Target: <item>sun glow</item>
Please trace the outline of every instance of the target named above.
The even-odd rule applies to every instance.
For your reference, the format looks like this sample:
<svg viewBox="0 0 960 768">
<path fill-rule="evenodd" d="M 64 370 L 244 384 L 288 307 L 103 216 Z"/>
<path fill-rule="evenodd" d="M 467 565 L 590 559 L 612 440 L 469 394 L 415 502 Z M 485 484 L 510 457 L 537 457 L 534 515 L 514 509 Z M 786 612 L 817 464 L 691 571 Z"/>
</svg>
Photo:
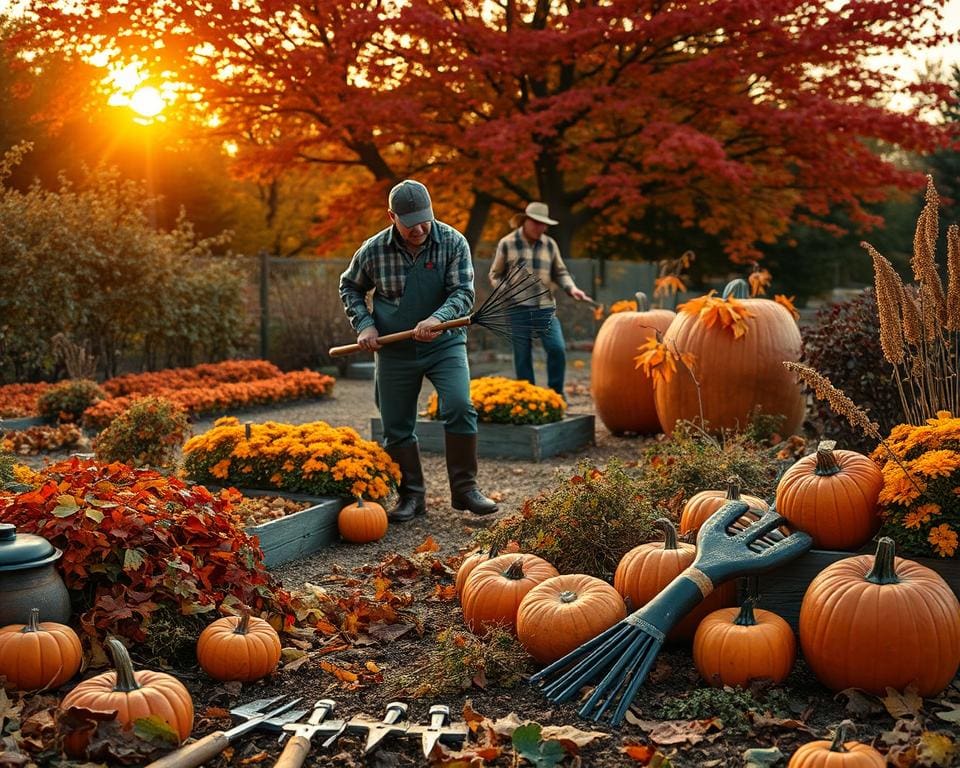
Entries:
<svg viewBox="0 0 960 768">
<path fill-rule="evenodd" d="M 129 105 L 131 109 L 141 116 L 147 118 L 152 118 L 158 115 L 165 108 L 166 103 L 159 90 L 151 86 L 139 87 L 131 96 Z"/>
</svg>

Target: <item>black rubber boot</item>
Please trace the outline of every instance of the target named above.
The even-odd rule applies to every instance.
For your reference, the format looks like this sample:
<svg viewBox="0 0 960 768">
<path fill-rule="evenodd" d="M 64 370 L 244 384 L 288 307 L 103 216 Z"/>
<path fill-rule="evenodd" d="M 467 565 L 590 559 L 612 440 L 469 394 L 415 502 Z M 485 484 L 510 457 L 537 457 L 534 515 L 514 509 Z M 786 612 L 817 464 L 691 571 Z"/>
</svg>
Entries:
<svg viewBox="0 0 960 768">
<path fill-rule="evenodd" d="M 451 491 L 451 504 L 455 510 L 468 511 L 476 515 L 487 515 L 497 512 L 499 508 L 496 502 L 488 498 L 479 490 L 476 480 L 478 467 L 476 434 L 468 435 L 445 432 L 446 462 Z"/>
<path fill-rule="evenodd" d="M 426 514 L 425 497 L 425 486 L 419 451 L 418 442 L 412 442 L 399 446 L 392 446 L 384 449 L 399 466 L 401 471 L 401 480 L 398 490 L 399 498 L 398 505 L 388 512 L 388 520 L 397 523 L 408 522 L 418 515 Z"/>
</svg>

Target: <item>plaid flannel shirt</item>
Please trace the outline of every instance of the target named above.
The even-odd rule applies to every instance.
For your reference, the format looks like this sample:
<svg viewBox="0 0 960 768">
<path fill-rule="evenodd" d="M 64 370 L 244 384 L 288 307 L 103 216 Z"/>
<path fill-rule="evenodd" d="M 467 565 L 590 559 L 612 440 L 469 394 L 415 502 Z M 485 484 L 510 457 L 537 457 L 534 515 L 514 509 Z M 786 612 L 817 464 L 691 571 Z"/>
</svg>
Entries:
<svg viewBox="0 0 960 768">
<path fill-rule="evenodd" d="M 552 293 L 552 283 L 556 283 L 568 293 L 576 286 L 565 265 L 556 241 L 545 234 L 532 244 L 523 236 L 521 227 L 500 239 L 489 273 L 489 278 L 492 285 L 496 286 L 516 263 L 521 263 L 551 291 L 540 298 L 538 305 L 542 308 L 557 306 Z"/>
<path fill-rule="evenodd" d="M 407 272 L 416 260 L 405 250 L 403 241 L 392 225 L 363 242 L 340 277 L 339 292 L 347 317 L 357 333 L 376 323 L 364 300 L 372 289 L 378 298 L 398 305 L 404 293 Z M 433 260 L 443 275 L 448 298 L 431 316 L 444 321 L 470 315 L 475 298 L 474 273 L 469 246 L 464 236 L 447 224 L 434 220 L 426 242 L 418 257 Z"/>
</svg>

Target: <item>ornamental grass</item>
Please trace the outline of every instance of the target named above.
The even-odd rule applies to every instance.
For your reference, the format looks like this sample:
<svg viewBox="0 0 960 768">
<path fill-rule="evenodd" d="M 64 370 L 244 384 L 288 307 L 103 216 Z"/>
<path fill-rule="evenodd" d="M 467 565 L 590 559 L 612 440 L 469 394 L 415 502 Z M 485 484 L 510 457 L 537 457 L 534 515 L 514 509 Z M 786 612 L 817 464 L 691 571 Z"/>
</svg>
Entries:
<svg viewBox="0 0 960 768">
<path fill-rule="evenodd" d="M 351 427 L 333 427 L 322 421 L 293 425 L 271 422 L 243 426 L 234 416 L 216 420 L 214 428 L 187 441 L 183 449 L 183 471 L 195 482 L 282 491 L 322 496 L 361 497 L 374 500 L 385 498 L 400 479 L 399 468 L 376 442 L 364 439 Z"/>
<path fill-rule="evenodd" d="M 473 379 L 470 384 L 470 396 L 480 421 L 490 423 L 525 425 L 545 424 L 562 420 L 566 409 L 566 403 L 560 395 L 551 389 L 504 377 L 491 376 Z M 439 410 L 437 392 L 430 394 L 425 415 L 432 419 L 443 419 L 443 414 Z"/>
</svg>

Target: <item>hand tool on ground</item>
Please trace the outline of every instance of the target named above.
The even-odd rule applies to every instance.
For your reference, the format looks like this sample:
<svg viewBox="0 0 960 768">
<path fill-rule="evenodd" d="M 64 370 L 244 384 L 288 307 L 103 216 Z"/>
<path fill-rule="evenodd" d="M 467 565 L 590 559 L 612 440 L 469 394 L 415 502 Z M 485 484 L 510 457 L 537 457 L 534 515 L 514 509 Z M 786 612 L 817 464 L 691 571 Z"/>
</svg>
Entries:
<svg viewBox="0 0 960 768">
<path fill-rule="evenodd" d="M 248 716 L 246 721 L 226 731 L 220 730 L 205 736 L 193 743 L 180 748 L 149 764 L 146 768 L 196 768 L 224 750 L 233 739 L 268 722 L 275 723 L 285 712 L 289 718 L 293 713 L 301 717 L 305 711 L 291 712 L 292 708 L 303 699 L 299 697 L 285 702 L 268 711 L 253 715 L 249 708 L 257 701 L 231 711 L 232 715 L 245 710 L 241 717 Z M 281 700 L 283 696 L 267 700 L 269 706 Z"/>
<path fill-rule="evenodd" d="M 349 731 L 367 731 L 367 738 L 363 754 L 369 754 L 388 736 L 405 734 L 410 725 L 406 720 L 408 708 L 405 703 L 395 701 L 387 704 L 384 716 L 381 721 L 376 721 L 364 715 L 359 715 L 351 719 L 347 725 Z"/>
<path fill-rule="evenodd" d="M 342 720 L 328 720 L 327 717 L 334 711 L 336 704 L 332 699 L 322 699 L 316 702 L 307 723 L 293 722 L 284 724 L 283 729 L 292 734 L 289 739 L 274 768 L 301 768 L 311 748 L 313 736 L 319 733 L 328 737 L 321 746 L 328 747 L 346 729 L 347 723 Z"/>
<path fill-rule="evenodd" d="M 429 712 L 430 718 L 430 725 L 417 724 L 410 727 L 408 733 L 413 734 L 420 733 L 424 756 L 428 757 L 439 740 L 447 741 L 462 742 L 467 738 L 468 729 L 465 723 L 449 723 L 450 711 L 448 705 L 431 705 Z"/>
<path fill-rule="evenodd" d="M 513 311 L 524 306 L 536 307 L 540 298 L 548 294 L 550 290 L 520 262 L 506 273 L 503 279 L 473 313 L 468 316 L 442 322 L 433 329 L 439 331 L 473 325 L 478 325 L 510 341 L 514 333 L 525 332 L 535 336 L 544 333 L 552 321 L 552 315 L 546 312 L 535 316 L 528 312 L 523 321 L 512 315 Z M 381 345 L 413 338 L 415 331 L 412 329 L 379 336 L 378 341 Z M 361 351 L 360 345 L 355 343 L 331 348 L 328 354 L 333 357 L 346 355 Z"/>
<path fill-rule="evenodd" d="M 668 632 L 718 585 L 735 577 L 761 573 L 800 556 L 812 546 L 811 536 L 796 531 L 769 545 L 763 538 L 787 521 L 776 513 L 768 511 L 741 531 L 732 530 L 730 526 L 749 511 L 749 505 L 742 501 L 729 501 L 704 523 L 698 535 L 698 549 L 693 563 L 668 584 L 653 600 L 621 621 L 531 677 L 531 682 L 544 683 L 543 690 L 550 701 L 565 702 L 578 695 L 582 687 L 597 680 L 594 690 L 578 712 L 585 718 L 599 720 L 613 703 L 617 702 L 610 719 L 613 724 L 621 724 L 627 710 L 650 671 Z"/>
</svg>

